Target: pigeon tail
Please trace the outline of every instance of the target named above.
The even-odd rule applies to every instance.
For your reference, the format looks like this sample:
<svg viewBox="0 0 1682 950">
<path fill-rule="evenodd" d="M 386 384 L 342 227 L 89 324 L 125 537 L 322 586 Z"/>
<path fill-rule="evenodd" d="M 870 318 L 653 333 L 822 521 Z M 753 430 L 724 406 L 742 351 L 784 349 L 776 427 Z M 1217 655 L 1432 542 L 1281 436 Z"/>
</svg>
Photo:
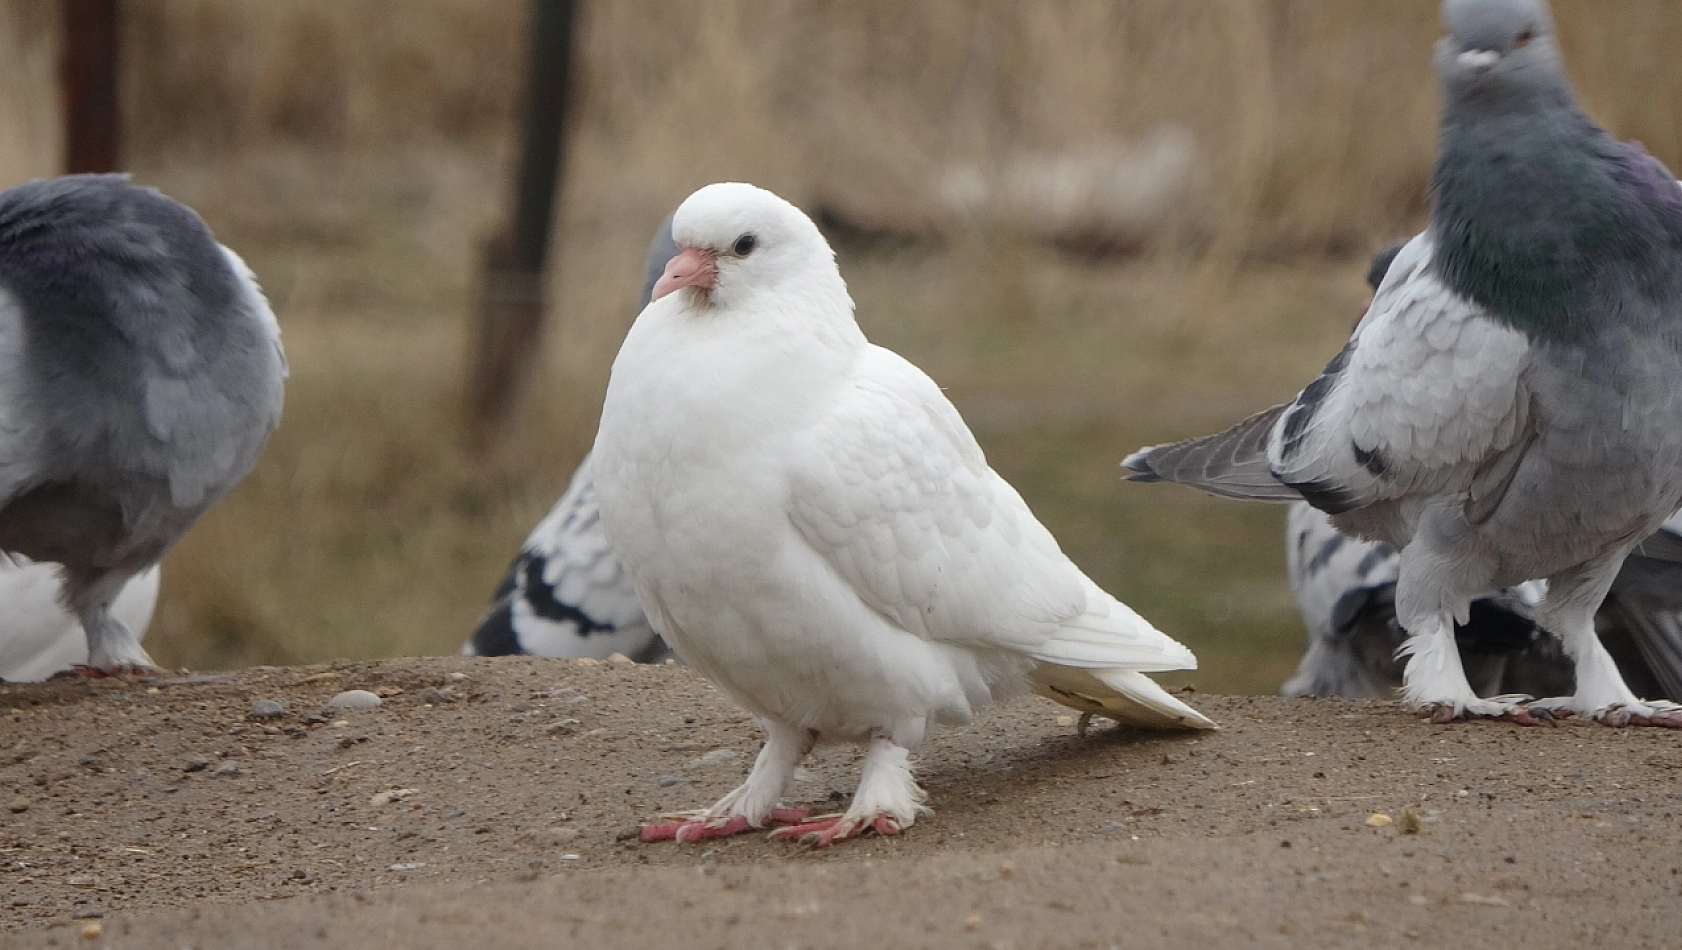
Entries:
<svg viewBox="0 0 1682 950">
<path fill-rule="evenodd" d="M 1217 728 L 1213 721 L 1173 696 L 1154 681 L 1138 671 L 1115 669 L 1079 669 L 1041 662 L 1030 674 L 1030 681 L 1035 692 L 1061 704 L 1088 714 L 1106 717 L 1124 725 L 1155 729 L 1179 729 L 1212 730 Z"/>
<path fill-rule="evenodd" d="M 1220 433 L 1175 443 L 1144 448 L 1127 457 L 1121 465 L 1131 473 L 1128 480 L 1142 482 L 1175 482 L 1221 496 L 1240 499 L 1285 502 L 1301 500 L 1302 496 L 1297 490 L 1279 481 L 1270 469 L 1267 454 L 1268 442 L 1279 418 L 1289 406 L 1280 405 L 1257 414 Z"/>
<path fill-rule="evenodd" d="M 1100 715 L 1128 725 L 1161 729 L 1214 729 L 1215 723 L 1166 692 L 1143 672 L 1196 669 L 1196 659 L 1186 647 L 1154 628 L 1148 621 L 1083 577 L 1091 607 L 1088 612 L 1064 625 L 1052 639 L 1030 653 L 1037 664 L 1029 677 L 1035 692 L 1087 714 Z"/>
</svg>

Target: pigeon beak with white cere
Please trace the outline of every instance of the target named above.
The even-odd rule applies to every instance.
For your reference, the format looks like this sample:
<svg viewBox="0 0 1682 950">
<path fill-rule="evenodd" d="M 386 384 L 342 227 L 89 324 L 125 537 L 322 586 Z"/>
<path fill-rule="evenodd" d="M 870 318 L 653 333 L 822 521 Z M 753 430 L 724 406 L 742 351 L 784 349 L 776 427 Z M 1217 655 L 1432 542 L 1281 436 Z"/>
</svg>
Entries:
<svg viewBox="0 0 1682 950">
<path fill-rule="evenodd" d="M 1502 54 L 1495 50 L 1467 50 L 1459 54 L 1457 58 L 1459 63 L 1468 68 L 1481 72 L 1487 71 L 1500 61 Z"/>
<path fill-rule="evenodd" d="M 715 252 L 686 246 L 668 264 L 653 289 L 652 298 L 656 300 L 684 287 L 695 287 L 703 293 L 710 292 L 718 276 L 717 256 Z"/>
</svg>

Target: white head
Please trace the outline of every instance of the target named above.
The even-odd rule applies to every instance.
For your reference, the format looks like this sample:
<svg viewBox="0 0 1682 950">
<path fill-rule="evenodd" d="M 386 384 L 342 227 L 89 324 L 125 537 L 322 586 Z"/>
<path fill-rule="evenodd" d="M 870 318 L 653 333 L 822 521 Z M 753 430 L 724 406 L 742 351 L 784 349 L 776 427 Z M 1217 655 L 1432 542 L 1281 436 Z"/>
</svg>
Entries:
<svg viewBox="0 0 1682 950">
<path fill-rule="evenodd" d="M 1508 101 L 1556 98 L 1561 91 L 1569 98 L 1569 86 L 1565 78 L 1547 0 L 1443 0 L 1440 17 L 1447 32 L 1436 48 L 1436 68 L 1447 92 L 1458 97 Z"/>
<path fill-rule="evenodd" d="M 654 300 L 682 290 L 697 304 L 719 307 L 735 306 L 763 293 L 800 294 L 845 292 L 832 251 L 815 225 L 796 207 L 767 190 L 743 183 L 717 183 L 700 188 L 681 204 L 672 218 L 672 235 L 679 250 L 653 288 Z"/>
</svg>

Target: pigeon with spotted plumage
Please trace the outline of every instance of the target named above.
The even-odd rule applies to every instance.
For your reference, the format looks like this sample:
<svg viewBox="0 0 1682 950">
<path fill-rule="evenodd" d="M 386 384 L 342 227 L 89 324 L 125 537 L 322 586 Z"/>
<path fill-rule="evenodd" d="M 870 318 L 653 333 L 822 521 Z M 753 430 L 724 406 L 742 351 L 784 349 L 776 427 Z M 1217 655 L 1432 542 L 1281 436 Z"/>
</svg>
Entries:
<svg viewBox="0 0 1682 950">
<path fill-rule="evenodd" d="M 1577 714 L 1606 723 L 1682 726 L 1682 706 L 1637 698 L 1595 632 L 1594 617 L 1626 557 L 1682 504 L 1682 283 L 1682 190 L 1667 170 L 1638 146 L 1615 141 L 1582 114 L 1562 67 L 1550 14 L 1544 0 L 1446 0 L 1436 61 L 1444 102 L 1430 226 L 1401 250 L 1349 344 L 1297 398 L 1214 436 L 1140 450 L 1123 463 L 1142 481 L 1175 481 L 1233 497 L 1309 502 L 1349 533 L 1390 544 L 1400 552 L 1394 608 L 1406 631 L 1403 696 L 1440 720 L 1482 716 L 1535 722 L 1537 713 Z M 1540 578 L 1548 592 L 1533 611 L 1537 624 L 1560 637 L 1574 667 L 1574 693 L 1526 704 L 1521 696 L 1478 697 L 1469 683 L 1453 635 L 1475 597 Z"/>
<path fill-rule="evenodd" d="M 672 229 L 679 248 L 628 334 L 613 367 L 592 462 L 604 527 L 653 624 L 684 660 L 754 714 L 768 738 L 746 782 L 694 819 L 644 826 L 643 840 L 700 840 L 788 822 L 774 834 L 820 845 L 865 833 L 898 834 L 926 811 L 910 757 L 936 722 L 966 722 L 978 706 L 1027 687 L 1079 711 L 1150 727 L 1205 729 L 1214 724 L 1145 676 L 1145 672 L 1194 667 L 1192 654 L 1084 577 L 1011 487 L 991 469 L 969 429 L 940 388 L 914 365 L 864 339 L 830 247 L 804 213 L 767 191 L 743 184 L 715 184 L 692 194 L 677 210 Z M 778 804 L 798 765 L 820 741 L 865 746 L 860 783 L 845 813 L 817 819 Z"/>
<path fill-rule="evenodd" d="M 490 608 L 460 652 L 469 656 L 523 655 L 604 659 L 618 653 L 638 662 L 660 663 L 673 655 L 648 622 L 628 578 L 613 552 L 602 527 L 588 453 L 575 471 L 564 493 L 529 535 L 494 594 Z M 640 307 L 647 305 L 656 282 L 678 250 L 671 237 L 671 219 L 669 214 L 659 227 L 647 253 Z"/>
</svg>

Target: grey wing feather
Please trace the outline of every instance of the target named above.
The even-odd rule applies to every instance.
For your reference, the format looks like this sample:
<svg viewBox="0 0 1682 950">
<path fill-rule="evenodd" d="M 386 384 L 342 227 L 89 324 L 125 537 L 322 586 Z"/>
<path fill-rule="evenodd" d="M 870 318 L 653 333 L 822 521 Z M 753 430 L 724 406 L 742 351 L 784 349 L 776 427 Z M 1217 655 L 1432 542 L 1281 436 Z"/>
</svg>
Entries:
<svg viewBox="0 0 1682 950">
<path fill-rule="evenodd" d="M 1255 500 L 1288 501 L 1300 499 L 1300 494 L 1274 477 L 1268 465 L 1267 444 L 1278 419 L 1291 406 L 1280 405 L 1253 416 L 1221 433 L 1143 449 L 1130 455 L 1122 464 L 1131 473 L 1129 480 L 1143 482 L 1172 481 L 1226 497 Z"/>
</svg>

